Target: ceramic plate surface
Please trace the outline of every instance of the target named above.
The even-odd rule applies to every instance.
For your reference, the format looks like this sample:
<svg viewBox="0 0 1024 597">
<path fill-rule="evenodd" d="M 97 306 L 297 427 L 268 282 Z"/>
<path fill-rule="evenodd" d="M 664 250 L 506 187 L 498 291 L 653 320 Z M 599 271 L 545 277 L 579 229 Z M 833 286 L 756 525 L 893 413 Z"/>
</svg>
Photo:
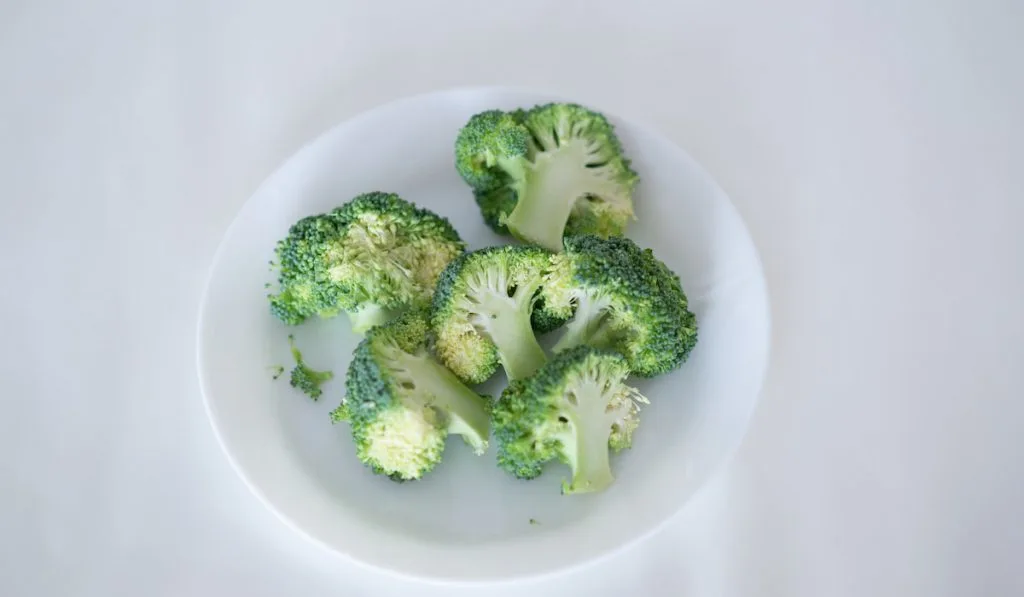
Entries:
<svg viewBox="0 0 1024 597">
<path fill-rule="evenodd" d="M 198 367 L 211 421 L 231 462 L 255 493 L 288 524 L 319 543 L 368 565 L 407 575 L 459 582 L 504 579 L 549 573 L 592 560 L 647 535 L 676 512 L 739 445 L 757 399 L 768 360 L 769 308 L 759 256 L 740 218 L 723 191 L 683 150 L 656 132 L 609 114 L 641 180 L 635 198 L 637 219 L 627 233 L 678 272 L 700 326 L 698 345 L 682 368 L 667 376 L 634 382 L 650 399 L 631 449 L 612 458 L 617 484 L 601 495 L 560 496 L 559 488 L 568 468 L 554 464 L 536 481 L 518 481 L 495 467 L 495 448 L 476 458 L 457 437 L 450 439 L 444 462 L 423 480 L 399 485 L 373 474 L 356 459 L 347 424 L 332 425 L 327 414 L 340 403 L 349 356 L 359 341 L 345 317 L 288 328 L 270 316 L 263 285 L 274 278 L 267 267 L 275 244 L 300 217 L 332 209 L 364 191 L 390 191 L 449 218 L 472 249 L 508 242 L 485 227 L 470 192 L 453 169 L 453 144 L 458 131 L 471 115 L 484 109 L 525 107 L 557 98 L 534 93 L 497 89 L 473 89 L 432 93 L 387 104 L 339 125 L 301 150 L 273 174 L 241 210 L 218 250 L 205 293 L 198 333 Z M 286 336 L 292 331 L 312 367 L 333 369 L 336 376 L 317 403 L 291 389 L 285 376 L 273 382 L 271 366 L 291 366 Z M 502 376 L 491 387 L 500 391 Z"/>
</svg>

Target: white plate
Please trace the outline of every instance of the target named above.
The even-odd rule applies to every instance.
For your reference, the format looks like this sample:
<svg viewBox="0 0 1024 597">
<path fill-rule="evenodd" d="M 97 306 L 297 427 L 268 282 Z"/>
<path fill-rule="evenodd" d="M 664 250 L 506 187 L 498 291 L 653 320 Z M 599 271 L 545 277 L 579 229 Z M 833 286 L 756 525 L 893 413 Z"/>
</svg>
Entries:
<svg viewBox="0 0 1024 597">
<path fill-rule="evenodd" d="M 738 446 L 756 402 L 768 358 L 769 314 L 765 283 L 757 252 L 738 214 L 718 186 L 686 153 L 655 131 L 611 117 L 641 179 L 636 196 L 637 219 L 628 235 L 654 252 L 679 274 L 700 327 L 698 345 L 680 371 L 637 384 L 650 399 L 631 449 L 612 459 L 618 483 L 601 495 L 560 496 L 559 487 L 567 468 L 554 465 L 536 481 L 518 481 L 496 468 L 494 450 L 477 458 L 456 438 L 450 441 L 443 464 L 420 482 L 398 484 L 373 474 L 356 460 L 347 425 L 331 425 L 327 414 L 340 402 L 348 359 L 358 341 L 344 317 L 288 329 L 270 316 L 263 285 L 274 278 L 267 268 L 275 244 L 300 217 L 330 209 L 365 191 L 387 190 L 448 217 L 473 249 L 506 242 L 484 226 L 470 192 L 454 171 L 453 146 L 457 132 L 472 114 L 486 109 L 525 106 L 554 99 L 540 94 L 500 89 L 469 89 L 421 95 L 379 107 L 333 129 L 297 153 L 259 188 L 232 224 L 215 257 L 203 303 L 198 334 L 198 368 L 210 418 L 229 459 L 254 492 L 290 526 L 328 547 L 368 565 L 407 575 L 457 581 L 504 579 L 552 572 L 603 556 L 649 534 L 676 512 Z M 333 369 L 336 376 L 317 403 L 290 389 L 286 375 L 272 382 L 270 366 L 291 364 L 286 339 L 292 331 L 312 367 Z"/>
</svg>

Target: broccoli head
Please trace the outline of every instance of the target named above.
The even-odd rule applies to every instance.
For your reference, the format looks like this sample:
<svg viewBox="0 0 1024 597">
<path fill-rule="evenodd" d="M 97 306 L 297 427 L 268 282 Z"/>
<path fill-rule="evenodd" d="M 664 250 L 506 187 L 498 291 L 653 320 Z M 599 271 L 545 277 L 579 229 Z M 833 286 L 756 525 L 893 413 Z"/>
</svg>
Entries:
<svg viewBox="0 0 1024 597">
<path fill-rule="evenodd" d="M 500 233 L 508 232 L 520 239 L 556 251 L 561 250 L 563 234 L 622 235 L 633 214 L 632 194 L 639 177 L 632 169 L 610 122 L 601 114 L 576 104 L 551 103 L 509 113 L 493 110 L 474 115 L 461 130 L 456 142 L 456 168 L 464 180 L 471 186 L 486 223 Z"/>
<path fill-rule="evenodd" d="M 290 349 L 296 364 L 290 373 L 290 385 L 306 394 L 315 401 L 322 395 L 322 385 L 333 378 L 333 373 L 329 371 L 318 371 L 311 368 L 306 364 L 300 351 L 295 344 L 293 335 L 288 335 Z M 278 378 L 276 374 L 274 379 Z"/>
<path fill-rule="evenodd" d="M 549 260 L 549 253 L 537 247 L 517 246 L 503 246 L 483 249 L 463 254 L 451 262 L 441 275 L 434 296 L 430 321 L 436 338 L 436 347 L 439 359 L 462 379 L 470 383 L 481 383 L 494 374 L 500 363 L 510 380 L 528 376 L 546 361 L 546 355 L 535 337 L 531 321 L 538 290 Z M 549 326 L 549 317 L 538 322 Z"/>
<path fill-rule="evenodd" d="M 535 305 L 531 319 L 533 328 L 537 334 L 544 334 L 558 329 L 565 325 L 571 317 L 571 313 L 568 314 L 556 312 L 546 308 L 543 299 L 539 297 Z"/>
<path fill-rule="evenodd" d="M 449 261 L 464 251 L 465 245 L 448 220 L 402 199 L 398 195 L 375 192 L 361 195 L 328 213 L 303 218 L 291 227 L 287 236 L 277 244 L 274 266 L 278 272 L 278 292 L 269 296 L 272 313 L 283 322 L 294 326 L 313 316 L 331 318 L 343 311 L 348 314 L 356 331 L 361 333 L 407 309 L 428 306 L 437 278 Z"/>
<path fill-rule="evenodd" d="M 483 454 L 488 447 L 490 401 L 477 394 L 458 380 L 455 375 L 435 361 L 427 350 L 428 320 L 426 311 L 410 311 L 394 320 L 371 329 L 355 351 L 349 367 L 343 403 L 331 414 L 334 421 L 347 420 L 350 424 L 358 458 L 376 473 L 386 475 L 397 481 L 415 480 L 432 470 L 441 460 L 448 434 L 461 435 L 477 454 Z"/>
<path fill-rule="evenodd" d="M 636 389 L 624 384 L 630 368 L 620 354 L 582 346 L 558 354 L 530 377 L 511 383 L 494 406 L 493 421 L 498 447 L 498 466 L 520 479 L 531 479 L 540 475 L 545 462 L 558 459 L 571 468 L 571 480 L 563 482 L 562 493 L 601 492 L 613 483 L 609 452 L 630 447 L 633 433 L 639 424 L 639 404 L 648 402 Z"/>
<path fill-rule="evenodd" d="M 500 164 L 508 161 L 508 168 L 516 168 L 520 158 L 526 158 L 529 152 L 530 137 L 528 131 L 522 127 L 520 118 L 515 114 L 506 113 L 499 110 L 490 110 L 474 115 L 461 131 L 456 143 L 456 168 L 460 175 L 475 191 L 486 192 L 507 186 L 507 176 Z"/>
<path fill-rule="evenodd" d="M 504 222 L 505 216 L 512 212 L 516 204 L 516 191 L 510 187 L 505 186 L 489 191 L 474 191 L 475 199 L 485 223 L 492 229 L 500 234 L 506 235 L 510 233 Z"/>
<path fill-rule="evenodd" d="M 565 252 L 553 256 L 543 284 L 541 309 L 552 318 L 572 316 L 563 335 L 554 348 L 555 352 L 582 345 L 588 345 L 613 350 L 625 356 L 633 373 L 645 377 L 651 377 L 674 370 L 685 361 L 697 341 L 697 324 L 677 276 L 648 249 L 642 249 L 630 240 L 622 237 L 602 238 L 592 235 L 565 237 Z"/>
</svg>

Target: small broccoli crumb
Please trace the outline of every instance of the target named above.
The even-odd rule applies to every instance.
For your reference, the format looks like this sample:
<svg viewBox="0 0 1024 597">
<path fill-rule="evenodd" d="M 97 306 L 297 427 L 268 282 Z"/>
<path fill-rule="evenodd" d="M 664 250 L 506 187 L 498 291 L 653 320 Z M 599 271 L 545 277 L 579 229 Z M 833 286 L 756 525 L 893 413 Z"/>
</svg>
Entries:
<svg viewBox="0 0 1024 597">
<path fill-rule="evenodd" d="M 529 520 L 529 524 L 532 525 L 540 525 L 540 522 L 533 518 L 530 518 Z"/>
<path fill-rule="evenodd" d="M 289 341 L 293 357 L 297 365 L 291 370 L 290 381 L 291 386 L 301 391 L 316 401 L 322 394 L 321 385 L 332 379 L 334 374 L 330 371 L 317 371 L 307 366 L 304 361 L 301 353 L 295 345 L 293 335 L 289 335 Z"/>
<path fill-rule="evenodd" d="M 272 379 L 276 381 L 276 380 L 280 378 L 283 373 L 285 369 L 282 365 L 273 365 L 268 367 L 272 375 Z"/>
</svg>

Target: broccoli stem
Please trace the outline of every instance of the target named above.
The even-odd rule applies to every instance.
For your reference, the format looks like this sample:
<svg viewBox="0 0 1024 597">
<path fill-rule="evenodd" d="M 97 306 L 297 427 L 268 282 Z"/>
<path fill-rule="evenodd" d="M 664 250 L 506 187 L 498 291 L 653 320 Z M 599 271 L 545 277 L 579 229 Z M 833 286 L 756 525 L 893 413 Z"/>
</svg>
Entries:
<svg viewBox="0 0 1024 597">
<path fill-rule="evenodd" d="M 553 173 L 549 154 L 542 154 L 536 166 L 528 172 L 524 182 L 518 190 L 518 200 L 512 211 L 503 222 L 515 236 L 556 252 L 562 250 L 562 239 L 565 227 L 577 197 L 575 186 L 561 184 L 562 177 L 556 176 L 557 168 Z"/>
<path fill-rule="evenodd" d="M 357 310 L 348 312 L 349 317 L 353 331 L 362 335 L 371 328 L 389 321 L 399 315 L 400 311 L 389 309 L 373 304 L 366 304 Z"/>
<path fill-rule="evenodd" d="M 613 484 L 614 480 L 610 465 L 608 435 L 584 432 L 576 434 L 576 440 L 577 460 L 571 484 L 563 485 L 563 494 L 569 494 L 595 492 L 600 492 Z"/>
<path fill-rule="evenodd" d="M 429 405 L 441 411 L 447 420 L 447 433 L 461 435 L 477 454 L 484 454 L 488 445 L 490 419 L 486 401 L 480 396 L 461 382 L 451 371 L 439 364 L 427 355 L 408 355 L 401 364 L 406 370 L 407 379 L 422 392 L 430 396 Z"/>
<path fill-rule="evenodd" d="M 516 380 L 529 377 L 547 361 L 547 357 L 536 338 L 531 325 L 530 312 L 532 303 L 528 300 L 519 301 L 502 297 L 491 297 L 483 307 L 479 325 L 496 346 L 499 358 L 509 380 Z M 531 294 L 521 288 L 517 294 Z"/>
<path fill-rule="evenodd" d="M 590 345 L 601 349 L 607 338 L 607 331 L 605 327 L 609 303 L 604 300 L 595 300 L 588 296 L 583 296 L 578 299 L 574 317 L 567 325 L 565 332 L 553 348 L 553 352 L 557 352 L 583 345 Z"/>
<path fill-rule="evenodd" d="M 563 247 L 562 239 L 566 225 L 577 200 L 589 194 L 601 194 L 607 185 L 596 179 L 587 167 L 588 155 L 585 143 L 577 140 L 550 151 L 537 154 L 532 164 L 527 163 L 517 190 L 518 201 L 512 211 L 505 219 L 504 223 L 515 236 L 556 252 L 561 251 Z M 506 171 L 510 170 L 510 165 L 502 164 Z"/>
<path fill-rule="evenodd" d="M 564 414 L 570 419 L 573 428 L 570 451 L 570 464 L 573 474 L 571 483 L 563 483 L 563 494 L 598 492 L 609 487 L 615 481 L 610 464 L 609 439 L 611 435 L 611 426 L 623 414 L 623 410 L 629 407 L 625 405 L 610 412 L 606 411 L 610 398 L 597 383 L 587 382 L 576 388 L 574 395 L 576 404 Z"/>
</svg>

